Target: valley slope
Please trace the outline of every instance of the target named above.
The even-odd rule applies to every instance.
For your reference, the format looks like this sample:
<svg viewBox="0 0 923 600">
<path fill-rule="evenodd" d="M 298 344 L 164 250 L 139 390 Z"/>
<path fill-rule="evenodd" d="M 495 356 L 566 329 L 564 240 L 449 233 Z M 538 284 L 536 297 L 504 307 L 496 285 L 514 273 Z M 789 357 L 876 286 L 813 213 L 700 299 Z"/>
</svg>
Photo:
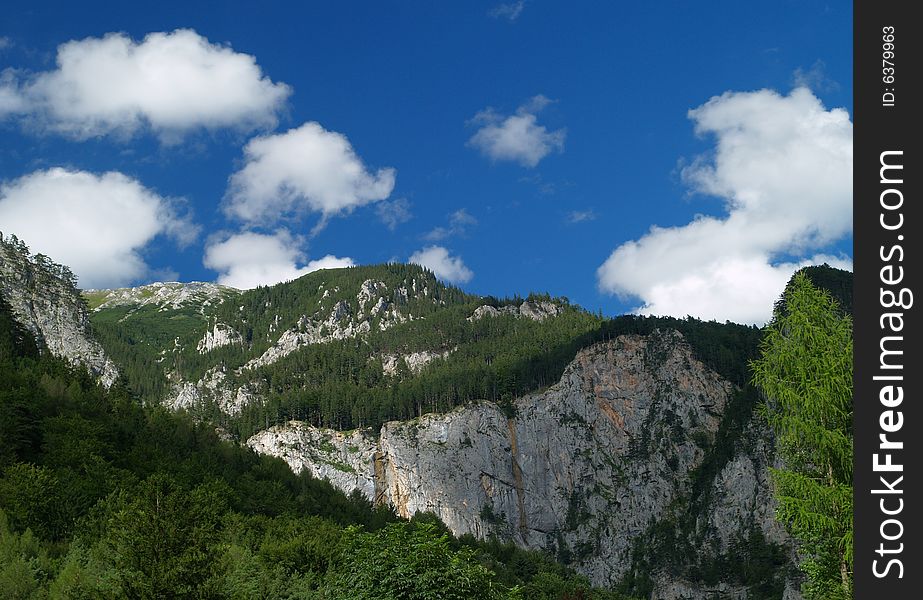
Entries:
<svg viewBox="0 0 923 600">
<path fill-rule="evenodd" d="M 675 319 L 601 318 L 559 299 L 541 295 L 509 299 L 477 297 L 444 285 L 418 266 L 384 265 L 315 272 L 294 282 L 243 292 L 224 290 L 216 303 L 154 305 L 130 299 L 157 291 L 94 292 L 93 320 L 103 340 L 134 339 L 121 352 L 152 359 L 145 376 L 163 379 L 159 401 L 211 420 L 256 451 L 284 458 L 296 472 L 305 470 L 345 491 L 391 507 L 402 516 L 434 512 L 457 536 L 494 537 L 548 552 L 600 584 L 652 598 L 799 598 L 793 544 L 775 518 L 767 470 L 776 461 L 771 433 L 752 410 L 760 399 L 749 385 L 747 361 L 755 357 L 760 333 L 752 327 Z M 169 336 L 155 337 L 157 321 L 185 324 Z"/>
<path fill-rule="evenodd" d="M 4 290 L 22 322 L 45 339 L 49 350 L 87 368 L 108 386 L 119 375 L 143 402 L 189 413 L 218 427 L 221 435 L 262 453 L 283 458 L 295 472 L 306 472 L 407 518 L 432 512 L 456 535 L 515 542 L 520 547 L 543 551 L 600 584 L 642 597 L 669 600 L 708 598 L 799 598 L 794 544 L 774 517 L 767 470 L 776 462 L 773 437 L 755 409 L 761 399 L 749 383 L 748 361 L 757 355 L 760 332 L 752 327 L 687 319 L 624 317 L 605 319 L 561 299 L 542 295 L 502 299 L 474 296 L 443 284 L 422 267 L 394 264 L 319 271 L 287 283 L 245 291 L 204 283 L 165 283 L 115 290 L 87 290 L 81 299 L 58 266 L 9 252 L 2 259 Z M 43 288 L 33 282 L 63 275 L 69 283 Z"/>
</svg>

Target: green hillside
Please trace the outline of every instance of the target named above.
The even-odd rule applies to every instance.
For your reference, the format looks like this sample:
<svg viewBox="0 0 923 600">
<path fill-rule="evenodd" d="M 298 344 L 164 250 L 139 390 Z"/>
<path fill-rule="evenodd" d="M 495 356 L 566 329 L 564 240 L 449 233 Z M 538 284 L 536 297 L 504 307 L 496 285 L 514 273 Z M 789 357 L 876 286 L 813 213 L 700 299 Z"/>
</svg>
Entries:
<svg viewBox="0 0 923 600">
<path fill-rule="evenodd" d="M 339 429 L 378 425 L 387 420 L 412 418 L 426 412 L 443 411 L 468 402 L 486 400 L 502 402 L 555 382 L 587 336 L 599 328 L 603 320 L 563 300 L 538 295 L 504 299 L 475 297 L 441 283 L 431 273 L 415 265 L 387 265 L 318 271 L 291 282 L 229 295 L 222 303 L 207 307 L 191 305 L 172 307 L 121 305 L 99 308 L 90 315 L 96 332 L 104 347 L 122 362 L 129 387 L 148 401 L 161 401 L 171 391 L 168 377 L 194 383 L 216 369 L 221 369 L 225 387 L 254 389 L 263 401 L 246 406 L 240 416 L 231 418 L 213 405 L 202 407 L 206 414 L 244 436 L 270 424 L 294 418 Z M 325 340 L 306 344 L 268 364 L 247 367 L 273 347 L 285 332 L 298 332 L 307 318 L 321 324 L 316 333 Z M 216 322 L 239 334 L 241 341 L 201 353 L 196 345 Z M 512 312 L 525 302 L 552 304 L 557 314 L 538 321 Z M 403 358 L 418 352 L 440 356 L 414 373 Z M 336 338 L 341 332 L 326 322 L 333 311 L 340 311 L 355 332 Z M 496 316 L 470 318 L 482 305 L 500 309 Z M 370 281 L 378 288 L 372 299 L 362 296 Z M 88 295 L 97 306 L 103 302 L 98 291 Z M 388 308 L 372 314 L 375 302 L 384 302 Z M 387 373 L 388 356 L 393 363 Z"/>
<path fill-rule="evenodd" d="M 212 425 L 154 406 L 142 407 L 123 384 L 106 391 L 85 372 L 37 350 L 36 341 L 14 318 L 10 307 L 0 295 L 0 594 L 5 598 L 195 598 L 332 599 L 393 597 L 434 598 L 563 598 L 619 599 L 617 594 L 591 588 L 587 582 L 540 553 L 522 551 L 508 545 L 454 539 L 426 517 L 406 522 L 358 497 L 348 497 L 308 475 L 295 476 L 283 461 L 259 455 L 218 438 Z M 413 596 L 402 595 L 409 584 L 415 591 Z"/>
</svg>

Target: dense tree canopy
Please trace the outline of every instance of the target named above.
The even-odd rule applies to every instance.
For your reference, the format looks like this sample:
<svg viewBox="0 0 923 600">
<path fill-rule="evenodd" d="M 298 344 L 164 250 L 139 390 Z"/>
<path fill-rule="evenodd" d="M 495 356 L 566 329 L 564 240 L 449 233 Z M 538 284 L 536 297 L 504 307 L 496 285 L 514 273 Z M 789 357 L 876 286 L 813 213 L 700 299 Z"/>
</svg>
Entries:
<svg viewBox="0 0 923 600">
<path fill-rule="evenodd" d="M 852 401 L 852 322 L 828 293 L 815 287 L 803 272 L 790 282 L 763 339 L 761 357 L 753 363 L 754 381 L 767 396 L 766 416 L 777 437 L 777 445 L 785 466 L 771 471 L 779 504 L 778 516 L 802 543 L 803 568 L 809 577 L 804 589 L 807 599 L 829 600 L 852 598 L 853 540 L 853 509 L 852 478 L 853 472 Z"/>
</svg>

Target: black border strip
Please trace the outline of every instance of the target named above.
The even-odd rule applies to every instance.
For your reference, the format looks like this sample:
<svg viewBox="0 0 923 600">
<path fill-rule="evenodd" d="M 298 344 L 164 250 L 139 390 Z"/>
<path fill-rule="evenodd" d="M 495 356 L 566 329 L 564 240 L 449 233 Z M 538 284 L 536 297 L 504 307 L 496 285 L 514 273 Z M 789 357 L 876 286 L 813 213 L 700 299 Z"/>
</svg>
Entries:
<svg viewBox="0 0 923 600">
<path fill-rule="evenodd" d="M 919 238 L 923 233 L 920 207 L 923 157 L 919 151 L 919 113 L 923 108 L 916 79 L 923 76 L 923 24 L 910 15 L 914 2 L 859 0 L 854 3 L 854 385 L 855 510 L 854 569 L 855 597 L 859 599 L 885 598 L 894 600 L 923 598 L 923 535 L 920 517 L 923 501 L 919 493 L 923 459 L 923 367 L 918 303 L 923 303 Z M 881 435 L 888 441 L 883 449 Z"/>
</svg>

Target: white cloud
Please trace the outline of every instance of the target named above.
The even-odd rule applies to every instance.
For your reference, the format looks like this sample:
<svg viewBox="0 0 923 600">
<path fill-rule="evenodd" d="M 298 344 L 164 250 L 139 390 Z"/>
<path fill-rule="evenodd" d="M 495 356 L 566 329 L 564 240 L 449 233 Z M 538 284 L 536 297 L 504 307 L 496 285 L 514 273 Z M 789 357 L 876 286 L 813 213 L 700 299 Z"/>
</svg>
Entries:
<svg viewBox="0 0 923 600">
<path fill-rule="evenodd" d="M 15 71 L 8 69 L 0 71 L 0 119 L 9 114 L 21 112 L 27 109 L 27 103 L 18 88 Z"/>
<path fill-rule="evenodd" d="M 537 124 L 537 113 L 552 101 L 541 95 L 537 95 L 519 107 L 514 115 L 504 117 L 491 108 L 478 113 L 471 122 L 482 126 L 469 140 L 468 145 L 477 148 L 486 156 L 495 161 L 505 160 L 517 162 L 526 167 L 534 167 L 546 156 L 554 150 L 562 151 L 567 131 L 563 128 L 555 131 L 549 131 L 543 126 Z"/>
<path fill-rule="evenodd" d="M 653 283 L 646 292 L 644 305 L 639 312 L 646 314 L 681 316 L 692 315 L 702 319 L 753 324 L 764 324 L 771 315 L 772 306 L 795 271 L 805 266 L 826 263 L 838 268 L 851 269 L 853 265 L 848 258 L 823 255 L 817 255 L 796 263 L 788 262 L 772 265 L 765 256 L 743 257 L 731 257 L 726 260 L 710 262 L 687 274 L 680 274 L 676 279 Z"/>
<path fill-rule="evenodd" d="M 464 235 L 469 227 L 477 224 L 477 219 L 468 213 L 466 209 L 462 208 L 452 213 L 448 216 L 448 227 L 438 226 L 423 236 L 423 239 L 430 241 L 440 241 L 449 237 L 460 235 Z"/>
<path fill-rule="evenodd" d="M 474 274 L 464 263 L 461 257 L 452 257 L 446 248 L 439 246 L 430 246 L 422 249 L 410 256 L 408 262 L 420 265 L 429 269 L 439 278 L 452 283 L 465 283 L 471 280 Z"/>
<path fill-rule="evenodd" d="M 20 99 L 19 105 L 0 104 L 0 114 L 19 114 L 34 126 L 80 139 L 111 134 L 128 136 L 148 126 L 166 141 L 177 141 L 184 133 L 197 128 L 215 129 L 229 127 L 247 130 L 275 126 L 277 117 L 291 91 L 287 85 L 273 82 L 262 73 L 253 56 L 236 52 L 226 45 L 213 44 L 192 30 L 181 29 L 168 33 L 150 33 L 139 43 L 120 33 L 68 42 L 58 47 L 56 69 L 17 80 L 10 77 L 0 80 L 0 96 L 14 96 Z"/>
<path fill-rule="evenodd" d="M 221 240 L 214 240 L 207 245 L 203 262 L 206 267 L 219 272 L 218 283 L 241 289 L 248 289 L 263 285 L 269 285 L 298 278 L 308 273 L 318 270 L 355 266 L 354 261 L 348 257 L 341 258 L 330 255 L 311 261 L 299 267 L 306 257 L 301 249 L 304 240 L 292 235 L 287 229 L 279 229 L 273 235 L 250 232 L 244 232 L 232 235 Z"/>
<path fill-rule="evenodd" d="M 815 91 L 826 92 L 837 91 L 840 87 L 838 83 L 827 75 L 826 63 L 818 58 L 810 68 L 806 70 L 800 67 L 795 70 L 792 77 L 794 87 L 805 87 Z"/>
<path fill-rule="evenodd" d="M 248 223 L 273 223 L 285 216 L 297 216 L 305 212 L 320 212 L 323 220 L 340 213 L 347 213 L 356 207 L 387 198 L 392 192 L 395 181 L 395 170 L 391 168 L 380 169 L 374 174 L 369 172 L 344 135 L 326 130 L 317 122 L 310 122 L 285 133 L 258 137 L 250 141 L 244 149 L 246 163 L 242 169 L 231 176 L 225 200 L 225 212 Z"/>
<path fill-rule="evenodd" d="M 376 208 L 376 212 L 380 220 L 387 226 L 389 230 L 393 231 L 401 224 L 410 220 L 413 216 L 410 210 L 410 202 L 405 198 L 399 198 L 392 201 L 383 201 L 379 202 Z"/>
<path fill-rule="evenodd" d="M 795 268 L 823 260 L 843 265 L 847 259 L 811 255 L 852 232 L 852 125 L 845 109 L 827 110 L 809 90 L 800 87 L 786 97 L 768 90 L 744 93 L 726 93 L 689 112 L 699 135 L 714 135 L 717 143 L 713 157 L 699 159 L 682 171 L 685 182 L 695 191 L 724 198 L 727 213 L 724 217 L 698 216 L 685 226 L 666 228 L 654 226 L 643 238 L 620 245 L 596 272 L 601 290 L 642 300 L 641 313 L 735 320 L 747 323 L 764 323 L 771 315 L 772 306 Z"/>
<path fill-rule="evenodd" d="M 525 8 L 525 0 L 517 0 L 516 2 L 506 3 L 502 3 L 491 9 L 488 13 L 492 18 L 505 18 L 512 22 L 517 20 Z"/>
<path fill-rule="evenodd" d="M 55 261 L 69 266 L 78 277 L 81 287 L 110 287 L 128 285 L 151 274 L 143 256 L 143 249 L 158 235 L 170 236 L 182 245 L 192 242 L 198 230 L 187 218 L 178 216 L 175 200 L 163 198 L 134 179 L 117 172 L 99 174 L 55 168 L 33 173 L 0 185 L 0 222 L 5 233 L 15 234 L 28 244 L 32 251 L 48 255 Z"/>
<path fill-rule="evenodd" d="M 318 271 L 316 270 L 343 268 L 355 266 L 357 265 L 351 257 L 339 257 L 329 254 L 319 259 L 309 261 L 305 267 L 306 272 Z"/>
<path fill-rule="evenodd" d="M 595 220 L 597 216 L 594 210 L 590 209 L 585 210 L 579 210 L 571 211 L 567 216 L 567 221 L 572 224 L 580 223 Z"/>
</svg>

